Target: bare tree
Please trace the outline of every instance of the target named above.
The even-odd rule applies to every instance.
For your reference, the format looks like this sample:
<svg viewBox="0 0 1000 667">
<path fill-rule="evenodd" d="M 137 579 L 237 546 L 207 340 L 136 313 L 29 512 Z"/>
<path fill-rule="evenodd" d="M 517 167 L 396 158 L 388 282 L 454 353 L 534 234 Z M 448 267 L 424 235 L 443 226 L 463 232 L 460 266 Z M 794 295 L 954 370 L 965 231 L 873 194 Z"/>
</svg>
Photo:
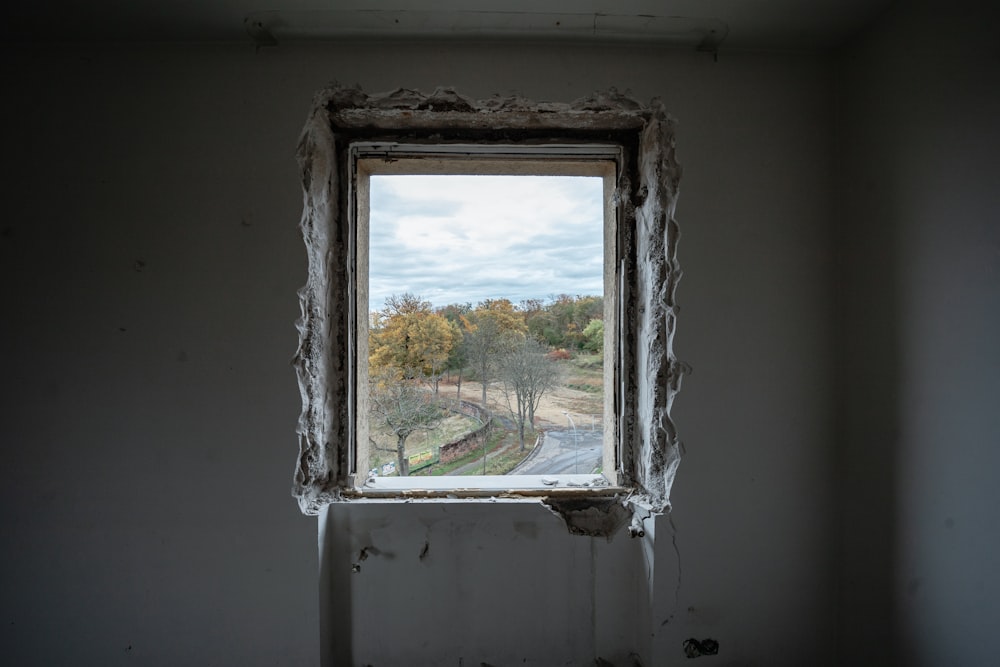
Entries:
<svg viewBox="0 0 1000 667">
<path fill-rule="evenodd" d="M 498 372 L 507 406 L 518 427 L 520 448 L 523 452 L 525 445 L 525 425 L 534 426 L 534 414 L 544 393 L 556 384 L 558 369 L 555 363 L 547 357 L 547 350 L 541 343 L 532 338 L 526 338 L 516 344 L 500 358 Z"/>
<path fill-rule="evenodd" d="M 464 368 L 468 361 L 468 351 L 469 345 L 464 338 L 459 344 L 453 348 L 448 367 L 449 371 L 452 369 L 456 370 L 457 375 L 456 388 L 457 386 L 456 397 L 457 401 L 461 402 L 461 391 Z"/>
<path fill-rule="evenodd" d="M 487 397 L 487 388 L 495 379 L 500 357 L 523 338 L 527 329 L 523 315 L 509 299 L 487 299 L 479 303 L 475 309 L 469 313 L 467 319 L 466 336 L 467 344 L 466 351 L 470 365 L 475 369 L 482 384 L 482 403 L 485 408 Z"/>
<path fill-rule="evenodd" d="M 499 356 L 503 349 L 504 335 L 496 321 L 490 318 L 483 318 L 472 331 L 467 332 L 464 339 L 466 356 L 470 364 L 476 371 L 482 386 L 482 406 L 486 406 L 487 387 L 494 380 Z"/>
<path fill-rule="evenodd" d="M 400 476 L 409 476 L 409 461 L 405 451 L 406 440 L 414 432 L 424 430 L 433 430 L 445 416 L 444 411 L 422 390 L 418 387 L 415 380 L 402 377 L 398 374 L 386 373 L 371 379 L 370 388 L 371 411 L 380 422 L 389 428 L 396 437 L 397 470 Z"/>
</svg>

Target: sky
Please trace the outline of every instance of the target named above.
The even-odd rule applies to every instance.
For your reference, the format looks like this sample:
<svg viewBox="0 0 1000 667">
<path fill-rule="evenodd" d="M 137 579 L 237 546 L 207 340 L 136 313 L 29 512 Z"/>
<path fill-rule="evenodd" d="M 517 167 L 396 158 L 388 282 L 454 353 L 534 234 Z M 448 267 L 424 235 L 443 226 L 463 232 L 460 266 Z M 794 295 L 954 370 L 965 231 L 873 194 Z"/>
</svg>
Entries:
<svg viewBox="0 0 1000 667">
<path fill-rule="evenodd" d="M 601 177 L 533 176 L 379 175 L 373 175 L 370 182 L 369 263 L 370 310 L 381 310 L 387 296 L 409 292 L 438 307 L 453 303 L 478 303 L 487 298 L 507 298 L 516 304 L 530 297 L 545 300 L 557 294 L 600 295 L 603 290 L 603 186 Z"/>
</svg>

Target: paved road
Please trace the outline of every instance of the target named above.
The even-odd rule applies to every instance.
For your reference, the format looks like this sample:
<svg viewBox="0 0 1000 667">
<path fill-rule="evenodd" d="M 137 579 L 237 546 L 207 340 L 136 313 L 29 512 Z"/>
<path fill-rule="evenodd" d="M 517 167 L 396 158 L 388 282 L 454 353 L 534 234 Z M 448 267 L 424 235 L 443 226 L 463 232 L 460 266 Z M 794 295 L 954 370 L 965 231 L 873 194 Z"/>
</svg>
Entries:
<svg viewBox="0 0 1000 667">
<path fill-rule="evenodd" d="M 557 431 L 547 431 L 540 450 L 527 465 L 517 470 L 517 474 L 562 474 L 571 473 L 590 474 L 602 464 L 602 444 L 603 436 L 601 431 L 579 430 L 561 430 Z"/>
</svg>

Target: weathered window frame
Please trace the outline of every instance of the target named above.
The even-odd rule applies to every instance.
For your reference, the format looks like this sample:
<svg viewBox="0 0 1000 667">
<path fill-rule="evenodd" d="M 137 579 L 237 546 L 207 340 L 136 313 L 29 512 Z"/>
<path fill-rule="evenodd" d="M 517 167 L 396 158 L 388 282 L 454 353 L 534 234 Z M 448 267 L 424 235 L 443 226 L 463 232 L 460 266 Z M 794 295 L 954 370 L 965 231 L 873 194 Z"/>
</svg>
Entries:
<svg viewBox="0 0 1000 667">
<path fill-rule="evenodd" d="M 384 142 L 352 142 L 348 150 L 348 171 L 352 177 L 351 190 L 355 203 L 353 246 L 348 259 L 355 268 L 355 313 L 365 313 L 368 308 L 368 293 L 370 180 L 371 176 L 410 174 L 558 176 L 587 176 L 601 178 L 603 185 L 603 220 L 604 338 L 604 415 L 618 415 L 616 379 L 620 347 L 618 339 L 619 307 L 618 268 L 621 264 L 617 204 L 614 196 L 622 166 L 623 151 L 619 145 L 598 143 L 576 144 L 407 144 Z M 365 495 L 393 495 L 401 491 L 473 495 L 490 495 L 499 491 L 544 492 L 574 488 L 617 487 L 621 442 L 617 417 L 602 419 L 604 447 L 602 461 L 606 475 L 573 474 L 547 478 L 552 487 L 542 482 L 543 475 L 447 477 L 437 483 L 424 477 L 376 477 L 364 482 Z M 353 452 L 354 476 L 369 467 L 359 462 L 369 455 L 366 420 L 357 417 L 368 413 L 368 317 L 355 317 L 356 345 L 353 350 L 354 372 L 353 386 L 358 387 L 355 405 L 354 433 L 347 438 Z"/>
<path fill-rule="evenodd" d="M 355 241 L 357 227 L 353 161 L 357 158 L 356 146 L 439 147 L 474 146 L 477 154 L 523 148 L 558 154 L 558 147 L 615 146 L 620 150 L 618 180 L 614 196 L 618 217 L 618 339 L 614 425 L 616 443 L 614 491 L 626 490 L 656 512 L 669 505 L 669 492 L 680 458 L 680 444 L 669 412 L 685 368 L 675 358 L 671 347 L 676 323 L 675 290 L 681 274 L 675 255 L 679 231 L 673 217 L 681 171 L 674 157 L 673 122 L 657 101 L 645 107 L 613 90 L 568 104 L 536 103 L 514 97 L 475 102 L 445 88 L 428 95 L 406 90 L 371 96 L 356 88 L 335 86 L 318 93 L 300 140 L 298 155 L 303 178 L 304 204 L 301 226 L 308 256 L 308 280 L 299 293 L 302 316 L 298 323 L 300 342 L 294 362 L 304 405 L 298 426 L 300 451 L 292 490 L 305 514 L 315 514 L 327 503 L 365 496 L 362 479 L 356 477 L 352 461 L 358 346 Z M 578 489 L 510 490 L 513 495 L 557 495 L 561 492 L 580 493 Z M 442 495 L 431 490 L 422 495 Z"/>
</svg>

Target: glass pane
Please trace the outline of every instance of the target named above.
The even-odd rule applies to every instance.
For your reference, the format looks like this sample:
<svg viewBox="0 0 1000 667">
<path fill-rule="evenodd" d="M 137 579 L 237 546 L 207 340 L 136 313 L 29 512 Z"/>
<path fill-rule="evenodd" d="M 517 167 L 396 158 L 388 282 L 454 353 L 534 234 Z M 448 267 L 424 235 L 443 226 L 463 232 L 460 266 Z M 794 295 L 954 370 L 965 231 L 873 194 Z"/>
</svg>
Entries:
<svg viewBox="0 0 1000 667">
<path fill-rule="evenodd" d="M 601 177 L 535 176 L 371 175 L 368 256 L 368 461 L 359 461 L 359 468 L 380 475 L 465 475 L 599 473 L 602 463 L 604 367 L 604 185 Z"/>
</svg>

